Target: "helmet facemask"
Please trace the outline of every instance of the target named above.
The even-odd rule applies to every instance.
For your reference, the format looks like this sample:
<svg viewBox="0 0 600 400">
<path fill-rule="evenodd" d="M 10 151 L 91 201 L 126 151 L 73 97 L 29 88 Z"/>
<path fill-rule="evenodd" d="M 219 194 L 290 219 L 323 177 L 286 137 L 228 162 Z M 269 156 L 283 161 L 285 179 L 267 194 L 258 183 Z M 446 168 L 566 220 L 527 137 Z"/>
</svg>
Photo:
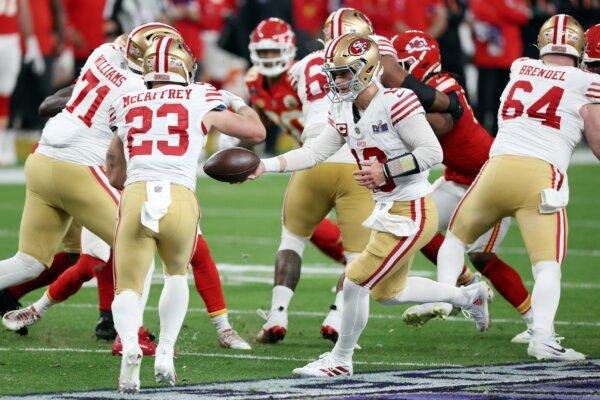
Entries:
<svg viewBox="0 0 600 400">
<path fill-rule="evenodd" d="M 359 59 L 351 63 L 351 64 L 338 67 L 325 65 L 323 70 L 327 77 L 328 81 L 328 97 L 335 103 L 346 101 L 353 102 L 362 91 L 366 89 L 370 82 L 366 84 L 361 81 L 360 76 L 366 66 L 366 61 Z M 346 74 L 352 78 L 336 84 L 336 78 Z"/>
<path fill-rule="evenodd" d="M 280 43 L 264 40 L 257 43 L 250 43 L 249 47 L 250 51 L 250 57 L 253 64 L 258 70 L 260 74 L 269 77 L 274 77 L 280 75 L 288 69 L 293 61 L 295 56 L 295 47 L 285 43 Z M 276 55 L 277 51 L 280 55 Z"/>
</svg>

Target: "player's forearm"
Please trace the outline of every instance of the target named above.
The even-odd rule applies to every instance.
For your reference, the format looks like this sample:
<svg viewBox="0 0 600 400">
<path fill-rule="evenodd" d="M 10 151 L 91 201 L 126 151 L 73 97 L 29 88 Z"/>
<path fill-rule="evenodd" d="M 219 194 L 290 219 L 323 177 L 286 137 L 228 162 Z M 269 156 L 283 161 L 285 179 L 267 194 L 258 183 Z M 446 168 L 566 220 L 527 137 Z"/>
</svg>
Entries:
<svg viewBox="0 0 600 400">
<path fill-rule="evenodd" d="M 584 120 L 584 135 L 589 146 L 594 155 L 600 160 L 600 104 L 588 104 L 582 108 L 581 113 Z"/>
<path fill-rule="evenodd" d="M 72 93 L 74 85 L 61 89 L 54 94 L 46 97 L 38 109 L 39 115 L 46 117 L 51 117 L 61 112 L 68 102 Z"/>
<path fill-rule="evenodd" d="M 126 161 L 124 157 L 122 141 L 115 135 L 107 150 L 106 157 L 106 169 L 109 182 L 115 189 L 121 190 L 124 188 L 124 184 L 126 180 Z"/>
<path fill-rule="evenodd" d="M 429 124 L 438 138 L 444 137 L 446 135 L 451 132 L 454 126 L 454 121 L 450 114 L 444 113 L 439 113 L 427 113 L 426 118 Z"/>
<path fill-rule="evenodd" d="M 427 123 L 424 114 L 418 114 L 407 120 L 402 127 L 403 131 L 402 137 L 413 149 L 412 153 L 418 164 L 421 171 L 428 169 L 437 164 L 443 162 L 443 152 L 440 144 L 430 126 Z"/>
</svg>

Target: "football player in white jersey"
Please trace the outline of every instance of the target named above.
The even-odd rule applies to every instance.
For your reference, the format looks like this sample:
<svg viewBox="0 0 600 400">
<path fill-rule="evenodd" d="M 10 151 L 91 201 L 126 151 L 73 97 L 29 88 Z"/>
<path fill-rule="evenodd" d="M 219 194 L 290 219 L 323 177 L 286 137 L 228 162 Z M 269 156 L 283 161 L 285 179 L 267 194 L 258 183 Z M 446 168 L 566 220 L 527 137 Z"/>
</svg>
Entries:
<svg viewBox="0 0 600 400">
<path fill-rule="evenodd" d="M 273 158 L 263 160 L 252 178 L 267 172 L 294 171 L 313 167 L 333 154 L 347 143 L 360 168 L 353 173 L 358 184 L 372 190 L 376 204 L 371 216 L 362 223 L 372 231 L 367 247 L 346 267 L 343 288 L 343 308 L 340 335 L 332 352 L 324 354 L 317 360 L 293 371 L 296 375 L 307 376 L 333 377 L 353 374 L 352 356 L 359 337 L 368 320 L 369 294 L 381 304 L 390 305 L 445 299 L 455 305 L 470 311 L 480 331 L 485 331 L 489 325 L 487 302 L 491 294 L 488 286 L 483 282 L 461 288 L 424 278 L 407 276 L 414 256 L 436 233 L 438 222 L 437 211 L 430 197 L 429 168 L 443 160 L 441 147 L 426 119 L 424 110 L 413 92 L 407 89 L 384 89 L 378 81 L 381 68 L 378 46 L 371 38 L 348 33 L 332 40 L 325 50 L 325 70 L 334 101 L 328 117 L 328 125 L 317 138 L 306 142 L 303 147 Z"/>
<path fill-rule="evenodd" d="M 265 129 L 257 114 L 240 99 L 234 113 L 226 110 L 226 106 L 210 85 L 192 83 L 194 68 L 193 57 L 184 43 L 170 37 L 162 36 L 157 38 L 146 52 L 143 60 L 144 80 L 149 89 L 123 95 L 111 105 L 111 126 L 116 132 L 107 155 L 110 183 L 116 187 L 124 187 L 119 208 L 119 220 L 115 237 L 116 294 L 112 306 L 116 328 L 123 342 L 123 351 L 118 390 L 122 392 L 137 392 L 140 386 L 139 375 L 142 353 L 136 336 L 140 327 L 140 297 L 149 265 L 157 249 L 164 262 L 165 281 L 159 304 L 161 328 L 155 361 L 155 374 L 157 381 L 175 385 L 176 377 L 173 361 L 174 346 L 187 309 L 189 295 L 186 272 L 194 248 L 200 211 L 195 194 L 197 165 L 208 131 L 213 127 L 226 134 L 252 142 L 264 141 Z"/>
<path fill-rule="evenodd" d="M 570 16 L 561 14 L 552 17 L 545 22 L 539 31 L 538 40 L 540 59 L 521 58 L 512 63 L 509 83 L 503 93 L 498 116 L 499 131 L 490 151 L 490 158 L 471 187 L 462 198 L 450 222 L 448 233 L 439 253 L 438 269 L 457 278 L 462 266 L 465 249 L 479 236 L 504 217 L 511 216 L 516 219 L 529 255 L 535 281 L 531 303 L 533 318 L 532 335 L 528 347 L 528 354 L 538 359 L 583 360 L 585 355 L 564 347 L 555 339 L 554 320 L 560 297 L 561 264 L 566 255 L 567 241 L 566 206 L 568 202 L 568 186 L 566 173 L 573 150 L 585 134 L 596 156 L 600 155 L 600 104 L 600 78 L 596 75 L 576 68 L 584 48 L 584 33 L 579 23 Z"/>
</svg>

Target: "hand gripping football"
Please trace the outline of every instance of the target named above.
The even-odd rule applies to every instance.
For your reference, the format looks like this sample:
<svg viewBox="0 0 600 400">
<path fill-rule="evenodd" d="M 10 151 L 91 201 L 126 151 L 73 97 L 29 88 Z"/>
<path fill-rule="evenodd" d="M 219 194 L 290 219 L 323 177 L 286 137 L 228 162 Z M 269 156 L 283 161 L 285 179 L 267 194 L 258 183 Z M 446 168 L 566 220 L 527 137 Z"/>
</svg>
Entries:
<svg viewBox="0 0 600 400">
<path fill-rule="evenodd" d="M 212 178 L 221 182 L 234 183 L 244 182 L 256 169 L 260 163 L 260 159 L 253 151 L 238 147 L 231 148 L 219 151 L 212 155 L 206 162 L 203 168 L 205 173 Z"/>
</svg>

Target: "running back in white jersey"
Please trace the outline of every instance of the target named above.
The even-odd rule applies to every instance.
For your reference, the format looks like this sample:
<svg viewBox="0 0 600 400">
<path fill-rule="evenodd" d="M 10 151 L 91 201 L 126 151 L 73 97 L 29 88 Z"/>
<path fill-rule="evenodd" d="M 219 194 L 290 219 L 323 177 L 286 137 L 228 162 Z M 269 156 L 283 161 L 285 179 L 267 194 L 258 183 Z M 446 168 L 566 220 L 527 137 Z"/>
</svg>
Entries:
<svg viewBox="0 0 600 400">
<path fill-rule="evenodd" d="M 581 141 L 584 123 L 579 111 L 585 105 L 591 103 L 600 103 L 600 77 L 575 67 L 548 65 L 541 60 L 522 58 L 512 62 L 510 80 L 502 95 L 498 116 L 499 124 L 499 131 L 490 151 L 490 156 L 506 154 L 530 156 L 547 161 L 562 171 L 566 171 L 575 146 Z"/>
<path fill-rule="evenodd" d="M 220 94 L 213 86 L 206 84 L 193 84 L 186 86 L 173 84 L 154 89 L 149 89 L 124 95 L 115 101 L 111 107 L 111 128 L 116 128 L 119 138 L 123 141 L 127 163 L 127 177 L 125 185 L 140 181 L 166 181 L 184 186 L 195 191 L 198 160 L 206 141 L 207 130 L 202 121 L 207 112 L 214 110 L 221 111 L 227 109 Z"/>
<path fill-rule="evenodd" d="M 116 99 L 126 93 L 140 90 L 145 87 L 142 78 L 128 69 L 124 55 L 111 42 L 100 46 L 89 56 L 75 84 L 71 97 L 62 112 L 49 120 L 43 130 L 39 146 L 36 151 L 54 158 L 86 165 L 104 165 L 106 152 L 112 137 L 109 127 L 109 106 Z"/>
<path fill-rule="evenodd" d="M 425 113 L 416 95 L 411 90 L 402 88 L 393 88 L 389 89 L 379 88 L 378 92 L 360 118 L 358 123 L 354 123 L 354 114 L 351 102 L 334 103 L 327 123 L 335 128 L 342 137 L 346 140 L 357 163 L 374 158 L 383 163 L 390 159 L 403 155 L 414 150 L 402 139 L 405 132 L 403 126 L 406 121 L 416 115 Z M 400 201 L 413 200 L 423 197 L 431 192 L 431 186 L 428 180 L 429 169 L 416 174 L 396 178 L 375 191 L 373 196 L 376 201 Z"/>
</svg>

